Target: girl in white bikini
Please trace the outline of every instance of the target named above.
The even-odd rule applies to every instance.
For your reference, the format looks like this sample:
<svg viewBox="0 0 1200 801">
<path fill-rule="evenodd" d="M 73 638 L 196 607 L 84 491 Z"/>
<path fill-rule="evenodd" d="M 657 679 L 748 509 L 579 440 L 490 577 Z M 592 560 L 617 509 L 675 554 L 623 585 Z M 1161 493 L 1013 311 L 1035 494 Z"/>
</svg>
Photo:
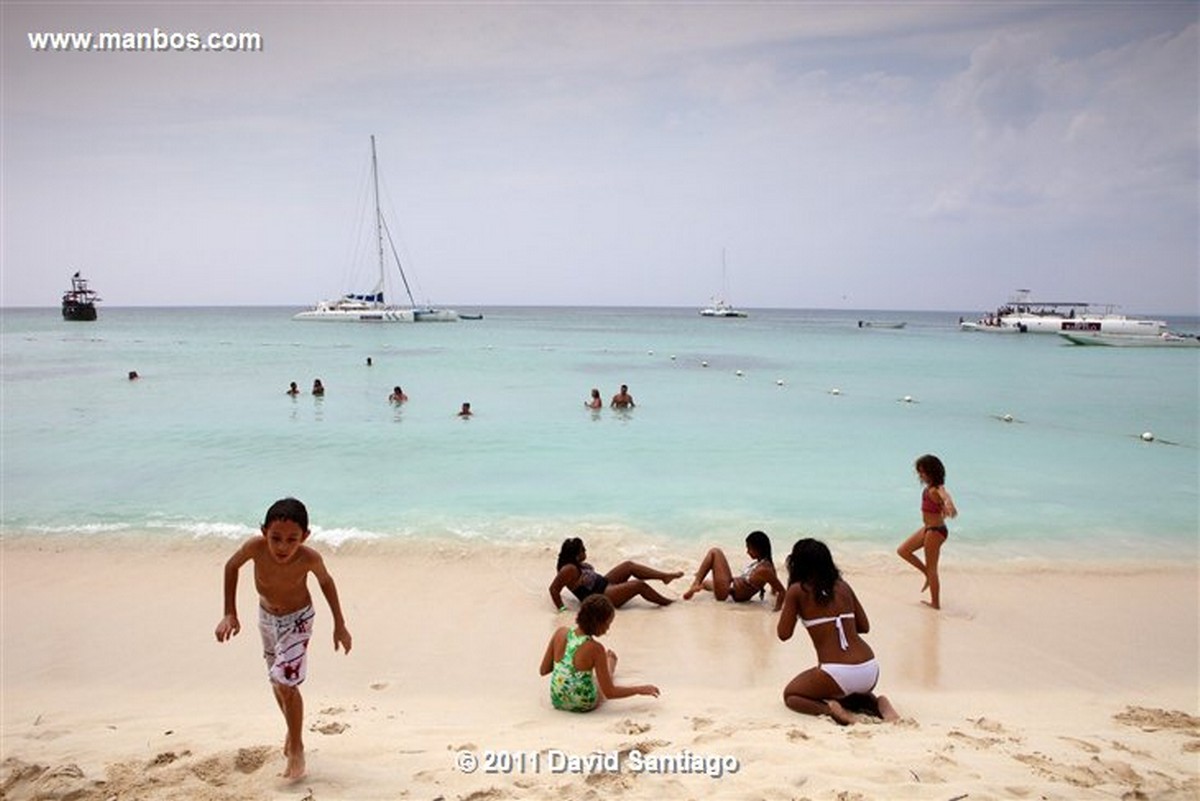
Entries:
<svg viewBox="0 0 1200 801">
<path fill-rule="evenodd" d="M 796 542 L 787 560 L 789 579 L 777 630 L 780 640 L 790 640 L 798 621 L 807 629 L 818 658 L 818 665 L 801 673 L 791 680 L 784 689 L 784 702 L 793 711 L 813 715 L 828 715 L 840 724 L 855 723 L 856 717 L 847 707 L 867 709 L 887 721 L 898 720 L 898 715 L 886 697 L 872 694 L 879 677 L 879 668 L 871 648 L 859 635 L 869 632 L 869 620 L 850 586 L 842 579 L 827 547 L 822 542 L 812 539 L 802 539 Z"/>
</svg>

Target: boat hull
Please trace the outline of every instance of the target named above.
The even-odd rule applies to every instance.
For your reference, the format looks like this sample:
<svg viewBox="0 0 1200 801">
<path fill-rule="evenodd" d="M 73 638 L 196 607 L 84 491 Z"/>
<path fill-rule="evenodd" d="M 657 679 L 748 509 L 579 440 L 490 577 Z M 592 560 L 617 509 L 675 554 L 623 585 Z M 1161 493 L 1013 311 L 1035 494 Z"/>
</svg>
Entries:
<svg viewBox="0 0 1200 801">
<path fill-rule="evenodd" d="M 413 311 L 408 309 L 359 309 L 355 310 L 323 309 L 314 309 L 298 313 L 293 316 L 292 320 L 340 323 L 410 323 L 415 322 Z"/>
<path fill-rule="evenodd" d="M 62 308 L 62 315 L 65 320 L 76 321 L 95 321 L 97 318 L 97 311 L 94 305 L 90 303 L 80 303 L 64 302 Z"/>
<path fill-rule="evenodd" d="M 413 318 L 415 322 L 457 322 L 460 318 L 459 314 L 453 310 L 447 309 L 436 309 L 424 308 L 424 309 L 412 309 Z"/>
<path fill-rule="evenodd" d="M 1164 334 L 1157 336 L 1150 336 L 1130 334 L 1119 334 L 1096 332 L 1060 332 L 1060 336 L 1073 344 L 1085 346 L 1132 347 L 1155 347 L 1200 348 L 1200 338 L 1191 336 L 1187 337 L 1173 334 Z"/>
<path fill-rule="evenodd" d="M 1166 332 L 1166 322 L 1157 320 L 1145 320 L 1119 316 L 1090 316 L 1071 318 L 1058 316 L 1010 315 L 988 322 L 980 321 L 976 322 L 966 321 L 959 325 L 963 331 L 1009 334 L 1014 333 L 1059 334 L 1067 332 L 1100 333 L 1118 335 L 1156 337 Z"/>
</svg>

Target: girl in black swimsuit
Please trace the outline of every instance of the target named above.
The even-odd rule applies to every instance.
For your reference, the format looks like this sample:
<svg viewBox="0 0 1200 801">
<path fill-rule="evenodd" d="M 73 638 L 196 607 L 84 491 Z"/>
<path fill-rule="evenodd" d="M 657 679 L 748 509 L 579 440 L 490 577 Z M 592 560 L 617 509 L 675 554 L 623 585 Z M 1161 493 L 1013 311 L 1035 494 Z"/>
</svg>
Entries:
<svg viewBox="0 0 1200 801">
<path fill-rule="evenodd" d="M 664 606 L 672 603 L 672 599 L 667 598 L 647 584 L 645 580 L 659 580 L 667 583 L 682 576 L 682 572 L 665 572 L 630 561 L 624 561 L 602 575 L 586 562 L 586 550 L 581 538 L 569 538 L 562 543 L 557 563 L 557 573 L 548 590 L 555 607 L 561 611 L 566 609 L 561 593 L 567 588 L 581 600 L 593 594 L 603 594 L 618 608 L 633 598 L 639 596 L 657 605 Z"/>
</svg>

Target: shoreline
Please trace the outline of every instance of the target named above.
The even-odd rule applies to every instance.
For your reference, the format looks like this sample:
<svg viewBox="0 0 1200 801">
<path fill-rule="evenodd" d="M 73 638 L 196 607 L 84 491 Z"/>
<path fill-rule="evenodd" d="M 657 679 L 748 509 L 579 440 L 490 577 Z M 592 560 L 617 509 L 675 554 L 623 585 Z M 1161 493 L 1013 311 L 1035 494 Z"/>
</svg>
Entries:
<svg viewBox="0 0 1200 801">
<path fill-rule="evenodd" d="M 1087 540 L 1084 534 L 1073 540 L 995 543 L 975 541 L 955 530 L 945 552 L 943 568 L 973 573 L 1078 572 L 1116 574 L 1155 571 L 1195 570 L 1200 564 L 1200 544 L 1161 540 L 1148 548 L 1141 542 L 1135 556 L 1133 547 L 1093 546 L 1089 552 L 1078 547 Z M 258 534 L 257 526 L 226 524 L 188 524 L 140 528 L 123 524 L 25 529 L 0 527 L 0 541 L 15 547 L 71 549 L 80 548 L 219 549 L 232 548 L 245 539 Z M 535 556 L 539 554 L 552 564 L 562 539 L 550 535 L 513 539 L 448 531 L 415 535 L 378 533 L 314 526 L 308 544 L 328 554 L 376 553 L 385 557 L 407 552 L 434 553 L 483 551 Z M 674 568 L 689 570 L 713 544 L 725 549 L 733 564 L 742 561 L 741 543 L 747 531 L 735 531 L 701 541 L 607 524 L 561 528 L 567 537 L 580 536 L 598 552 L 613 553 L 612 563 L 626 558 L 641 561 L 661 559 Z M 771 534 L 777 569 L 782 572 L 792 543 L 802 536 L 826 541 L 842 569 L 884 573 L 912 571 L 895 556 L 895 548 L 909 532 L 900 528 L 893 543 L 874 539 L 830 537 L 821 532 L 801 531 L 787 535 Z M 1176 545 L 1188 553 L 1175 552 Z"/>
<path fill-rule="evenodd" d="M 314 588 L 317 623 L 304 692 L 309 776 L 295 785 L 278 779 L 283 724 L 269 693 L 252 625 L 230 643 L 216 644 L 212 631 L 220 615 L 221 566 L 236 544 L 224 538 L 130 542 L 6 536 L 0 543 L 0 608 L 3 618 L 1 786 L 7 799 L 236 799 L 555 798 L 953 798 L 1105 799 L 1114 797 L 1193 798 L 1200 787 L 1197 566 L 1193 564 L 1113 572 L 969 570 L 944 562 L 944 610 L 939 614 L 920 605 L 919 578 L 911 569 L 842 565 L 873 622 L 868 637 L 883 667 L 879 689 L 900 711 L 901 723 L 846 726 L 789 712 L 779 697 L 786 680 L 815 662 L 806 636 L 779 643 L 769 603 L 727 604 L 705 595 L 658 610 L 636 601 L 621 610 L 604 643 L 620 654 L 617 682 L 656 683 L 662 697 L 614 700 L 585 716 L 553 711 L 536 667 L 549 635 L 575 613 L 555 615 L 547 591 L 558 546 L 492 547 L 439 542 L 320 545 L 341 594 L 355 648 L 349 656 L 333 653 L 328 609 Z M 634 750 L 647 755 L 736 759 L 737 771 L 652 773 L 629 764 Z M 694 570 L 686 555 L 597 544 L 591 548 L 601 570 L 623 558 Z M 618 754 L 618 768 L 551 770 L 552 751 L 571 757 Z M 509 762 L 506 770 L 463 772 L 459 752 Z M 242 571 L 238 607 L 245 624 L 254 606 L 252 580 Z M 675 598 L 686 588 L 686 576 L 664 590 Z"/>
</svg>

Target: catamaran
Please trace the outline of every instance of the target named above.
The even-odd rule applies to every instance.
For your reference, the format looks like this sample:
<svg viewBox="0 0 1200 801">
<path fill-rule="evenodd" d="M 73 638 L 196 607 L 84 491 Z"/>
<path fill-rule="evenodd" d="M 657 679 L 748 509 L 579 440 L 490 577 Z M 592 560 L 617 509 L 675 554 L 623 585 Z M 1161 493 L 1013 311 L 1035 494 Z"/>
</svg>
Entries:
<svg viewBox="0 0 1200 801">
<path fill-rule="evenodd" d="M 733 318 L 746 318 L 748 313 L 733 307 L 723 297 L 727 292 L 725 251 L 723 247 L 722 252 L 722 297 L 714 297 L 710 305 L 699 310 L 700 315 L 706 317 Z"/>
<path fill-rule="evenodd" d="M 378 280 L 374 288 L 368 293 L 347 293 L 336 299 L 319 301 L 313 308 L 294 315 L 293 320 L 343 322 L 454 322 L 460 319 L 457 311 L 416 304 L 408 282 L 380 208 L 377 160 L 375 138 L 373 134 L 370 139 L 375 216 L 375 228 L 379 270 Z M 389 246 L 409 301 L 409 307 L 389 305 L 385 299 L 385 238 Z"/>
</svg>

